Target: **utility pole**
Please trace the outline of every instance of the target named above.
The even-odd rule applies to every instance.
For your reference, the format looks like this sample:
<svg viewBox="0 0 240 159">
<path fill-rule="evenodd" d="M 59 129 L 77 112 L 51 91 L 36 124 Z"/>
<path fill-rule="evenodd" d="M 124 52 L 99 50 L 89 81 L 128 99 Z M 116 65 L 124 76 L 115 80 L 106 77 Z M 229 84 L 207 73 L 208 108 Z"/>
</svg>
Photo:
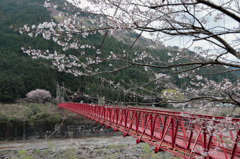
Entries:
<svg viewBox="0 0 240 159">
<path fill-rule="evenodd" d="M 63 82 L 61 87 L 58 83 L 57 81 L 56 88 L 56 101 L 59 103 L 64 101 L 65 97 L 65 89 L 64 84 Z"/>
</svg>

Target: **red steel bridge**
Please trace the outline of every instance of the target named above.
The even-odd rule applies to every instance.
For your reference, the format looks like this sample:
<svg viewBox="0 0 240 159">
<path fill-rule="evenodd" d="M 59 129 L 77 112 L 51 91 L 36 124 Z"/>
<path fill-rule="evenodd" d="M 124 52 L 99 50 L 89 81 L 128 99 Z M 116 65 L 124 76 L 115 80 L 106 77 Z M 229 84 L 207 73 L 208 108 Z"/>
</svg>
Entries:
<svg viewBox="0 0 240 159">
<path fill-rule="evenodd" d="M 155 147 L 155 153 L 162 151 L 167 151 L 178 157 L 186 159 L 194 158 L 217 159 L 240 159 L 240 119 L 235 118 L 211 116 L 169 111 L 131 107 L 102 105 L 78 103 L 60 103 L 57 107 L 66 109 L 85 117 L 105 125 L 114 129 L 114 131 L 121 131 L 124 137 L 129 136 L 136 138 L 136 143 L 145 142 Z"/>
</svg>

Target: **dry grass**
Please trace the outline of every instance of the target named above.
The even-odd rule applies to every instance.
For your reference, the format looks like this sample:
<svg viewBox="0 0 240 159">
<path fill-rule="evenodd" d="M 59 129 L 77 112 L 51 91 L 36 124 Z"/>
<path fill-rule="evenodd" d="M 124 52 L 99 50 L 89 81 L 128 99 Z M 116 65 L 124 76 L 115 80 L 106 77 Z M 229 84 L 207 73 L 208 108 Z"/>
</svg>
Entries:
<svg viewBox="0 0 240 159">
<path fill-rule="evenodd" d="M 15 121 L 28 121 L 46 118 L 52 118 L 52 117 L 56 118 L 57 117 L 52 114 L 60 113 L 60 111 L 57 106 L 56 104 L 48 103 L 45 104 L 41 103 L 20 103 L 16 104 L 0 104 L 0 121 L 6 122 Z"/>
</svg>

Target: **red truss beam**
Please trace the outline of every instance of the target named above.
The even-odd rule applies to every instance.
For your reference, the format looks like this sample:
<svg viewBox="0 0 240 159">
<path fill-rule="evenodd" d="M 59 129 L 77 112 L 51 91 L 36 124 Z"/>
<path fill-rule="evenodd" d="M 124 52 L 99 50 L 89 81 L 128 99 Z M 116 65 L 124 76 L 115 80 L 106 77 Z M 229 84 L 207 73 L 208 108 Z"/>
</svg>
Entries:
<svg viewBox="0 0 240 159">
<path fill-rule="evenodd" d="M 103 105 L 78 103 L 60 103 L 57 107 L 66 109 L 105 125 L 114 129 L 114 131 L 119 131 L 123 132 L 124 137 L 129 135 L 136 138 L 136 143 L 145 142 L 152 146 L 155 146 L 155 152 L 162 151 L 167 151 L 176 156 L 187 159 L 200 157 L 208 159 L 235 159 L 240 158 L 240 140 L 240 119 L 219 117 L 213 116 L 191 114 L 178 112 L 139 108 Z"/>
</svg>

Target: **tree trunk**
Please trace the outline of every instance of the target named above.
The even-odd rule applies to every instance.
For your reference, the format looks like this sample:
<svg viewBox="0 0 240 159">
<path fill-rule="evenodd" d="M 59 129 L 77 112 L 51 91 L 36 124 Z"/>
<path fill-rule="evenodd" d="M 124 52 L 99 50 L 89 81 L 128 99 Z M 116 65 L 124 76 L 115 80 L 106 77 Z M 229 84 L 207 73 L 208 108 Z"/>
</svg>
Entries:
<svg viewBox="0 0 240 159">
<path fill-rule="evenodd" d="M 9 123 L 7 121 L 6 126 L 5 137 L 5 141 L 8 141 L 9 133 Z"/>
<path fill-rule="evenodd" d="M 26 122 L 24 120 L 23 125 L 23 140 L 26 140 L 26 131 L 27 125 L 26 127 Z"/>
<path fill-rule="evenodd" d="M 76 138 L 76 126 L 74 124 L 73 136 L 73 138 Z"/>
<path fill-rule="evenodd" d="M 17 139 L 18 132 L 17 134 L 18 130 L 18 122 L 16 122 L 18 121 L 14 122 L 14 141 L 18 140 Z"/>
</svg>

